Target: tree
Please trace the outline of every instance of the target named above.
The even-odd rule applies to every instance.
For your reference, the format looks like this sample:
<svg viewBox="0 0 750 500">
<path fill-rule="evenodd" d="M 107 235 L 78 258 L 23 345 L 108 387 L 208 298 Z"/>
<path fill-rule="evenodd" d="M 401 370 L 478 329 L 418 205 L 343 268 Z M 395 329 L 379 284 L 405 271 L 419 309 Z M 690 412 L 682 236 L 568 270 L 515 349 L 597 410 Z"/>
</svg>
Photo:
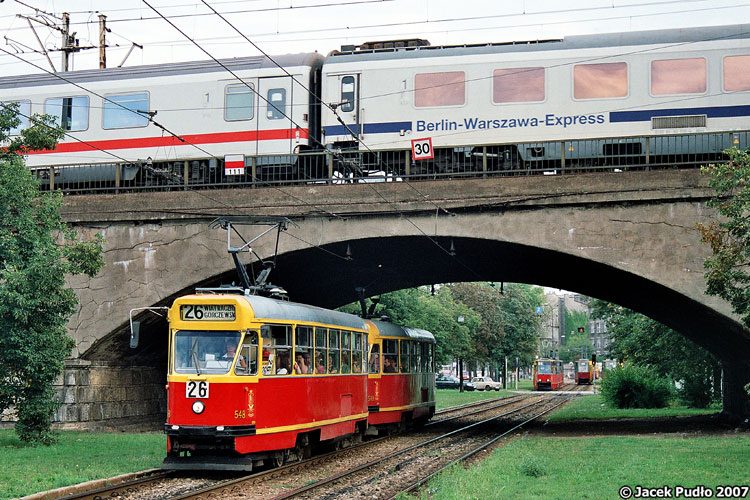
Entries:
<svg viewBox="0 0 750 500">
<path fill-rule="evenodd" d="M 594 317 L 605 319 L 612 341 L 608 348 L 611 356 L 648 368 L 657 375 L 666 377 L 680 384 L 679 396 L 690 406 L 705 407 L 721 398 L 720 382 L 721 378 L 721 370 L 718 360 L 709 352 L 673 330 L 658 322 L 626 308 L 600 300 L 594 300 L 592 304 Z"/>
<path fill-rule="evenodd" d="M 27 442 L 47 444 L 55 442 L 51 430 L 51 418 L 59 403 L 56 399 L 53 384 L 74 344 L 67 334 L 66 324 L 77 303 L 75 293 L 65 285 L 66 276 L 80 274 L 94 276 L 103 265 L 100 234 L 85 241 L 66 226 L 59 213 L 62 202 L 61 193 L 41 193 L 38 184 L 25 164 L 23 154 L 30 150 L 53 149 L 63 133 L 50 117 L 33 116 L 31 126 L 16 137 L 10 138 L 10 131 L 21 123 L 16 116 L 17 105 L 1 104 L 0 109 L 0 144 L 6 145 L 0 152 L 0 375 L 0 411 L 14 406 L 17 418 L 15 429 L 20 439 Z"/>
<path fill-rule="evenodd" d="M 706 293 L 720 297 L 728 301 L 736 314 L 740 315 L 744 326 L 750 328 L 750 274 L 748 266 L 750 262 L 750 157 L 747 153 L 734 148 L 727 151 L 730 161 L 726 163 L 717 163 L 702 168 L 702 172 L 709 177 L 709 185 L 716 190 L 716 195 L 708 202 L 708 206 L 717 209 L 721 218 L 721 222 L 713 221 L 707 225 L 701 224 L 696 225 L 702 234 L 702 240 L 710 245 L 713 255 L 704 262 L 707 287 Z"/>
</svg>

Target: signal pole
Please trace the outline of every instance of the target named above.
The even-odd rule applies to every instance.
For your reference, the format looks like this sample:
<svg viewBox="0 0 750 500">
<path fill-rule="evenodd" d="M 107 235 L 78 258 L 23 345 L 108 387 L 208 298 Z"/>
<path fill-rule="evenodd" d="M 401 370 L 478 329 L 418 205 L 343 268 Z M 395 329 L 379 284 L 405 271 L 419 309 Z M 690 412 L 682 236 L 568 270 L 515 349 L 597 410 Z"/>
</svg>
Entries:
<svg viewBox="0 0 750 500">
<path fill-rule="evenodd" d="M 102 69 L 106 68 L 106 34 L 107 30 L 106 25 L 106 15 L 100 13 L 99 18 L 99 68 Z"/>
</svg>

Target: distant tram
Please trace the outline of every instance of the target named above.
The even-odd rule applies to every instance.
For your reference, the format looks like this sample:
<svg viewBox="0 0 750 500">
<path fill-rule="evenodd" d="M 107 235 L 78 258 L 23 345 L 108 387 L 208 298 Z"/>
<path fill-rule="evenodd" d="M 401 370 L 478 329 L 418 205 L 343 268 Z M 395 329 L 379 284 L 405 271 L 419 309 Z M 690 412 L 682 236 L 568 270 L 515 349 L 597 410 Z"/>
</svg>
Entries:
<svg viewBox="0 0 750 500">
<path fill-rule="evenodd" d="M 538 359 L 534 361 L 532 374 L 534 387 L 535 390 L 550 390 L 560 388 L 563 384 L 563 366 L 561 361 L 556 359 Z"/>
<path fill-rule="evenodd" d="M 574 362 L 575 366 L 575 380 L 576 384 L 592 384 L 594 379 L 594 363 L 589 360 L 582 359 Z"/>
</svg>

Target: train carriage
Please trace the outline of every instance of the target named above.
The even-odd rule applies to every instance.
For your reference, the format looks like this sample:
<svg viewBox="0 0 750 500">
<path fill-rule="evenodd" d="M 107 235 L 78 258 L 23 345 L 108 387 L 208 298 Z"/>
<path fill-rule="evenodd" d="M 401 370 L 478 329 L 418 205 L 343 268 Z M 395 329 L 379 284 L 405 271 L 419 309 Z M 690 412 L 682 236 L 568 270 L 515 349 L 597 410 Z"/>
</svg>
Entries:
<svg viewBox="0 0 750 500">
<path fill-rule="evenodd" d="M 177 299 L 169 311 L 170 340 L 168 373 L 167 454 L 163 469 L 211 469 L 250 470 L 262 464 L 276 465 L 308 456 L 317 444 L 362 436 L 366 428 L 368 415 L 366 354 L 368 327 L 360 317 L 334 311 L 252 295 L 202 293 Z"/>
<path fill-rule="evenodd" d="M 561 361 L 557 359 L 536 359 L 533 364 L 532 373 L 533 382 L 535 390 L 550 390 L 562 387 L 563 383 L 563 366 Z"/>
<path fill-rule="evenodd" d="M 594 363 L 589 360 L 581 359 L 574 362 L 575 366 L 575 380 L 576 384 L 580 385 L 585 384 L 592 384 L 594 379 Z"/>
<path fill-rule="evenodd" d="M 368 377 L 368 396 L 369 424 L 376 427 L 370 429 L 369 433 L 374 434 L 379 425 L 387 428 L 402 427 L 410 422 L 425 422 L 435 413 L 435 383 L 434 364 L 435 338 L 430 332 L 420 329 L 405 327 L 382 321 L 367 321 L 370 332 L 370 341 L 371 345 L 369 359 L 370 373 Z"/>
</svg>

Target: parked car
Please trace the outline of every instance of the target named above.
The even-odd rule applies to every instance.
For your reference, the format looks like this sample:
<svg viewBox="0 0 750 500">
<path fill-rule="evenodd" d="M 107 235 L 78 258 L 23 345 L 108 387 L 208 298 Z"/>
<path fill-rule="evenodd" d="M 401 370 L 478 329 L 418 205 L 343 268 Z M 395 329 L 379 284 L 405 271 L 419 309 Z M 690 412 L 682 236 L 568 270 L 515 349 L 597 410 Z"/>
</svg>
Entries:
<svg viewBox="0 0 750 500">
<path fill-rule="evenodd" d="M 474 386 L 476 390 L 483 390 L 488 391 L 494 389 L 495 391 L 499 391 L 503 385 L 499 382 L 495 382 L 491 377 L 475 377 L 470 381 Z"/>
<path fill-rule="evenodd" d="M 454 376 L 441 374 L 436 378 L 436 388 L 441 389 L 458 389 L 460 382 L 458 378 Z M 464 389 L 468 391 L 472 391 L 476 389 L 471 382 L 464 381 Z"/>
</svg>

